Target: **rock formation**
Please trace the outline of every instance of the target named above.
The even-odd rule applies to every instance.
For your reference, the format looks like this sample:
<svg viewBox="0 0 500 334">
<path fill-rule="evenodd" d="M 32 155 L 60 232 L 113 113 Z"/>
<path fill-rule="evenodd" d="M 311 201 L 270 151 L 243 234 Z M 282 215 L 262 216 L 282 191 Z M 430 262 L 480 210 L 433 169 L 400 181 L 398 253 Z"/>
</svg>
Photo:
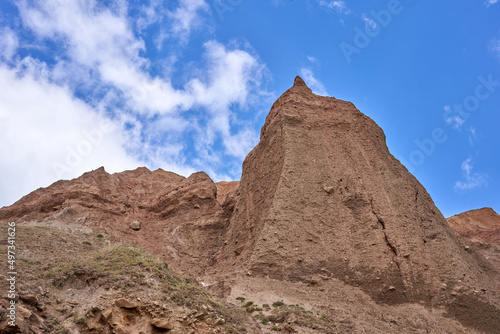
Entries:
<svg viewBox="0 0 500 334">
<path fill-rule="evenodd" d="M 500 304 L 496 293 L 478 295 L 473 292 L 484 288 L 498 292 L 498 275 L 478 254 L 466 251 L 458 241 L 425 189 L 388 150 L 383 131 L 369 118 L 358 111 L 352 103 L 329 97 L 316 96 L 298 76 L 293 87 L 287 91 L 274 103 L 262 129 L 260 142 L 245 159 L 237 200 L 226 237 L 226 246 L 217 254 L 218 265 L 226 271 L 244 272 L 254 276 L 293 282 L 306 282 L 316 275 L 327 273 L 348 285 L 359 287 L 375 301 L 387 304 L 418 303 L 434 307 L 444 307 L 467 325 L 486 330 L 498 330 Z M 488 315 L 489 321 L 470 315 L 471 310 Z M 468 287 L 455 297 L 450 294 L 459 287 Z M 486 266 L 491 276 L 485 274 Z"/>
<path fill-rule="evenodd" d="M 482 208 L 465 212 L 451 217 L 447 219 L 448 223 L 453 230 L 467 243 L 466 247 L 471 248 L 481 254 L 500 271 L 500 216 L 491 208 Z"/>
<path fill-rule="evenodd" d="M 213 262 L 212 258 L 219 246 L 227 225 L 227 215 L 217 201 L 217 188 L 213 181 L 204 173 L 196 173 L 187 178 L 160 169 L 152 172 L 145 168 L 114 174 L 108 174 L 103 167 L 70 181 L 59 181 L 47 188 L 37 190 L 21 199 L 12 206 L 0 209 L 0 221 L 14 220 L 23 221 L 38 221 L 42 224 L 56 225 L 77 224 L 108 237 L 113 242 L 123 242 L 135 244 L 161 257 L 174 268 L 197 278 Z M 140 226 L 133 222 L 140 222 Z"/>
<path fill-rule="evenodd" d="M 152 172 L 144 168 L 110 175 L 101 168 L 70 181 L 61 181 L 27 195 L 10 207 L 0 209 L 0 222 L 15 221 L 26 225 L 79 228 L 84 231 L 102 234 L 112 242 L 133 243 L 158 256 L 173 268 L 199 280 L 213 292 L 231 301 L 246 296 L 263 305 L 286 301 L 292 305 L 303 304 L 334 317 L 344 332 L 407 332 L 500 333 L 500 272 L 480 254 L 453 232 L 425 189 L 388 150 L 382 129 L 348 102 L 314 94 L 298 76 L 293 86 L 274 103 L 262 129 L 260 141 L 244 161 L 241 181 L 215 183 L 204 173 L 195 173 L 187 178 L 161 170 Z M 493 237 L 489 233 L 473 232 L 459 220 L 450 218 L 450 224 L 469 237 Z M 467 214 L 465 220 L 483 228 L 475 214 Z"/>
<path fill-rule="evenodd" d="M 472 241 L 476 241 L 484 243 L 488 243 L 500 245 L 500 216 L 491 208 L 483 208 L 481 209 L 468 211 L 451 217 L 447 219 L 448 223 L 452 229 L 462 236 Z"/>
</svg>

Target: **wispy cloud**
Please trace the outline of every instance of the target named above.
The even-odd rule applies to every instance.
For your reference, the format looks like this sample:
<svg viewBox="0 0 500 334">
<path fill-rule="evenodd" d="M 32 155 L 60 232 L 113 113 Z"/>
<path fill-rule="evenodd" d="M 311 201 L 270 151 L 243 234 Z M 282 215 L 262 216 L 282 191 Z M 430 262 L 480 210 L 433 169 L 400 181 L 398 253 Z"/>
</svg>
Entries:
<svg viewBox="0 0 500 334">
<path fill-rule="evenodd" d="M 486 6 L 489 7 L 492 5 L 496 4 L 498 1 L 499 0 L 486 0 L 485 3 Z"/>
<path fill-rule="evenodd" d="M 334 10 L 340 13 L 345 14 L 349 14 L 350 12 L 345 2 L 340 0 L 335 1 L 319 0 L 318 1 L 319 5 L 324 8 L 327 9 Z"/>
<path fill-rule="evenodd" d="M 316 63 L 317 61 L 317 59 L 313 56 L 307 56 L 307 59 L 312 63 Z"/>
<path fill-rule="evenodd" d="M 362 14 L 362 18 L 365 23 L 365 25 L 373 31 L 375 31 L 377 28 L 377 24 L 374 19 L 373 19 L 365 14 Z"/>
<path fill-rule="evenodd" d="M 172 31 L 174 35 L 178 36 L 185 41 L 186 41 L 190 33 L 193 26 L 200 24 L 200 17 L 198 14 L 199 11 L 207 11 L 209 8 L 208 4 L 203 0 L 181 0 L 179 7 L 169 14 L 169 16 L 172 20 Z"/>
<path fill-rule="evenodd" d="M 466 120 L 458 114 L 451 113 L 452 107 L 448 105 L 447 105 L 443 107 L 444 110 L 446 115 L 448 115 L 445 119 L 446 124 L 451 126 L 457 130 L 461 129 Z"/>
<path fill-rule="evenodd" d="M 325 88 L 323 84 L 317 79 L 316 79 L 312 70 L 307 68 L 302 68 L 300 72 L 302 77 L 306 83 L 311 89 L 314 93 L 320 95 L 324 96 L 328 96 L 328 93 Z"/>
<path fill-rule="evenodd" d="M 7 62 L 11 61 L 16 52 L 19 45 L 19 41 L 17 36 L 15 32 L 7 27 L 3 27 L 5 28 L 0 28 L 0 58 Z"/>
<path fill-rule="evenodd" d="M 456 182 L 454 189 L 457 191 L 465 191 L 473 189 L 479 187 L 487 185 L 487 175 L 483 173 L 473 172 L 473 163 L 472 158 L 469 158 L 462 162 L 461 167 L 463 176 L 463 180 Z"/>
<path fill-rule="evenodd" d="M 474 143 L 477 138 L 477 132 L 476 128 L 472 127 L 469 130 L 470 133 L 469 138 L 469 144 L 472 146 L 474 146 Z"/>
</svg>

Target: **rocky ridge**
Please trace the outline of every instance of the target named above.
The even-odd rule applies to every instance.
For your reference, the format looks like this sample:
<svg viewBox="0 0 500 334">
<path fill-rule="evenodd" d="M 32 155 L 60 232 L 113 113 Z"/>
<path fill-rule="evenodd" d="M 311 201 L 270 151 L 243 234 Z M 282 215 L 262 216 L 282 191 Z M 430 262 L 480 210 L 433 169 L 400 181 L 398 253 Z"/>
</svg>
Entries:
<svg viewBox="0 0 500 334">
<path fill-rule="evenodd" d="M 448 223 L 452 229 L 462 236 L 472 241 L 500 245 L 500 216 L 491 208 L 481 208 L 483 209 L 472 210 L 453 216 L 447 219 Z"/>
</svg>

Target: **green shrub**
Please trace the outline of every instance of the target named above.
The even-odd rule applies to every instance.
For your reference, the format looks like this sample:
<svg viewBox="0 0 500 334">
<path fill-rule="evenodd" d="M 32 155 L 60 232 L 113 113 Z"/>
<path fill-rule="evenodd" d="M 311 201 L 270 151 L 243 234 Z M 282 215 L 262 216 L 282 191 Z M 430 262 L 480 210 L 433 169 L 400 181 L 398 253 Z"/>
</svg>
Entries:
<svg viewBox="0 0 500 334">
<path fill-rule="evenodd" d="M 279 301 L 275 302 L 271 305 L 276 308 L 279 307 L 285 306 L 285 303 L 282 301 Z"/>
</svg>

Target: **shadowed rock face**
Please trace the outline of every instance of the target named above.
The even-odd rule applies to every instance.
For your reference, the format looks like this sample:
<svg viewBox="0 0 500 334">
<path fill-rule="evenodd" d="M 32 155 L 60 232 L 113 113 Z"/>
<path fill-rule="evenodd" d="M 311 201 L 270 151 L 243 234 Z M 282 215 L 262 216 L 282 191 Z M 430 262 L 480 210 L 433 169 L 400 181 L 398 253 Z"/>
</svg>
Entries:
<svg viewBox="0 0 500 334">
<path fill-rule="evenodd" d="M 448 223 L 452 229 L 462 236 L 472 241 L 476 241 L 484 243 L 488 243 L 500 245 L 500 216 L 491 208 L 483 208 L 481 209 L 468 211 L 451 217 L 447 219 Z"/>
<path fill-rule="evenodd" d="M 201 278 L 227 295 L 233 291 L 257 293 L 272 283 L 280 293 L 279 298 L 293 297 L 294 289 L 306 296 L 321 296 L 310 302 L 341 316 L 332 305 L 351 305 L 355 299 L 365 309 L 374 306 L 374 315 L 384 310 L 378 306 L 389 304 L 406 316 L 408 310 L 429 307 L 438 308 L 464 325 L 489 333 L 500 333 L 500 273 L 472 248 L 465 247 L 452 231 L 424 188 L 388 150 L 382 129 L 348 102 L 314 94 L 298 76 L 293 86 L 274 103 L 262 129 L 260 142 L 245 159 L 241 181 L 215 183 L 202 171 L 187 178 L 161 170 L 152 172 L 145 168 L 110 175 L 101 168 L 70 181 L 61 181 L 27 195 L 12 206 L 0 209 L 0 222 L 15 221 L 59 227 L 70 225 L 105 235 L 113 242 L 133 243 L 162 258 L 173 268 L 196 278 Z M 387 332 L 385 321 L 368 312 L 351 310 L 347 317 L 376 320 L 379 332 Z M 452 216 L 451 222 L 467 233 L 467 228 Z M 418 314 L 427 320 L 442 316 Z M 313 286 L 306 294 L 302 290 L 304 285 Z M 475 222 L 474 214 L 466 218 Z M 358 330 L 366 328 L 361 321 Z M 424 324 L 421 328 L 434 328 Z"/>
<path fill-rule="evenodd" d="M 240 194 L 236 203 L 226 238 L 227 244 L 218 256 L 219 265 L 231 270 L 249 272 L 253 275 L 289 281 L 307 281 L 311 276 L 326 271 L 349 285 L 358 286 L 378 302 L 393 304 L 413 302 L 447 306 L 451 313 L 458 313 L 450 294 L 457 285 L 469 287 L 461 300 L 469 300 L 468 307 L 479 307 L 490 313 L 498 312 L 498 303 L 489 298 L 474 296 L 472 292 L 482 285 L 489 286 L 492 291 L 498 291 L 495 279 L 484 274 L 484 266 L 491 269 L 483 259 L 474 253 L 466 251 L 459 243 L 425 189 L 388 150 L 383 131 L 369 118 L 358 111 L 352 103 L 329 97 L 316 96 L 298 76 L 294 86 L 283 94 L 273 105 L 261 132 L 260 142 L 245 159 L 239 190 Z M 482 326 L 470 319 L 469 325 Z M 494 320 L 500 323 L 500 317 L 495 315 Z"/>
</svg>

